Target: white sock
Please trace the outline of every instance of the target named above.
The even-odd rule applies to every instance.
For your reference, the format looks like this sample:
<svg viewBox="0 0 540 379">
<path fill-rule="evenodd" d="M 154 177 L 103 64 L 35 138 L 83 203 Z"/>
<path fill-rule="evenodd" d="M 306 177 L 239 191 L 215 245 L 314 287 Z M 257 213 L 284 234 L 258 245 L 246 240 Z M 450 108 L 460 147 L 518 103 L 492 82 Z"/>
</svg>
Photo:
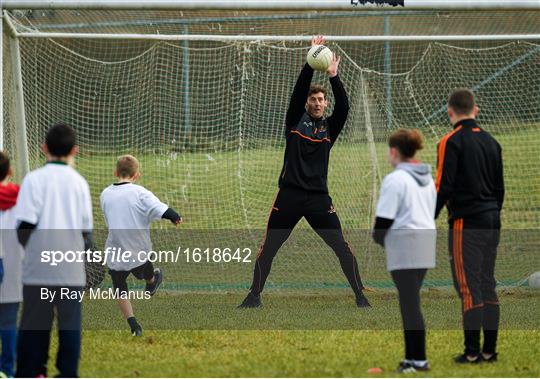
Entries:
<svg viewBox="0 0 540 379">
<path fill-rule="evenodd" d="M 411 360 L 405 359 L 404 362 L 420 367 L 424 367 L 428 364 L 428 360 Z"/>
</svg>

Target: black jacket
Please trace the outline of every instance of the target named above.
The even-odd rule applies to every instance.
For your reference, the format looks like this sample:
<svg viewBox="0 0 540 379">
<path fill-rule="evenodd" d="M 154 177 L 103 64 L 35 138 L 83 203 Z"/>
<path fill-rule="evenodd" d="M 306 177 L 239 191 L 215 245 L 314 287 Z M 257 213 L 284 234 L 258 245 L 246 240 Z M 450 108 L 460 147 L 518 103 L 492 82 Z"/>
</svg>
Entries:
<svg viewBox="0 0 540 379">
<path fill-rule="evenodd" d="M 474 119 L 459 121 L 454 127 L 454 130 L 442 138 L 438 146 L 438 159 L 436 184 L 437 194 L 436 218 L 444 206 L 447 205 L 450 220 L 467 217 L 490 210 L 501 210 L 504 198 L 504 187 L 502 153 L 500 145 L 490 134 L 479 127 Z"/>
<path fill-rule="evenodd" d="M 300 73 L 292 94 L 289 107 L 286 116 L 285 127 L 286 146 L 283 166 L 279 180 L 279 188 L 296 188 L 314 192 L 328 193 L 327 176 L 330 150 L 340 133 L 346 121 L 349 109 L 347 95 L 339 76 L 329 78 L 334 96 L 335 104 L 332 115 L 327 118 L 314 119 L 304 110 L 313 74 L 313 70 L 307 63 Z"/>
</svg>

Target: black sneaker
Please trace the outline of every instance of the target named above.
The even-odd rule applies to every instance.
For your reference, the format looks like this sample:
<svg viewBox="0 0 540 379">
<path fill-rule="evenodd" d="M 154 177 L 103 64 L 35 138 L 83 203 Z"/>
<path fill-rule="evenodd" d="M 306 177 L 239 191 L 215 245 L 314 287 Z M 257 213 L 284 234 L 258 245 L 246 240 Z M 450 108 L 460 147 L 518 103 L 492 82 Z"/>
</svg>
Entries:
<svg viewBox="0 0 540 379">
<path fill-rule="evenodd" d="M 454 362 L 460 364 L 478 364 L 482 362 L 482 357 L 480 354 L 475 356 L 470 356 L 466 354 L 462 354 L 455 357 L 454 358 Z"/>
<path fill-rule="evenodd" d="M 488 354 L 487 355 L 489 355 L 489 358 L 486 358 L 486 354 L 487 353 L 481 353 L 482 357 L 481 357 L 483 362 L 492 363 L 497 361 L 497 359 L 498 353 Z"/>
<path fill-rule="evenodd" d="M 426 363 L 426 364 L 421 366 L 410 362 L 402 361 L 401 361 L 397 369 L 397 373 L 402 373 L 406 374 L 408 373 L 425 372 L 430 370 L 429 366 L 430 365 Z"/>
<path fill-rule="evenodd" d="M 258 308 L 262 306 L 260 295 L 256 295 L 251 292 L 250 291 L 244 300 L 237 308 Z"/>
<path fill-rule="evenodd" d="M 132 336 L 135 337 L 141 337 L 142 335 L 142 329 L 141 325 L 137 324 L 134 328 L 131 329 Z"/>
<path fill-rule="evenodd" d="M 370 308 L 371 306 L 368 300 L 365 296 L 365 295 L 362 294 L 357 297 L 356 298 L 356 304 L 358 308 Z"/>
<path fill-rule="evenodd" d="M 162 269 L 156 268 L 154 271 L 154 282 L 150 284 L 147 283 L 145 287 L 145 292 L 149 292 L 151 297 L 155 294 L 162 283 L 163 279 L 163 274 L 161 270 Z"/>
</svg>

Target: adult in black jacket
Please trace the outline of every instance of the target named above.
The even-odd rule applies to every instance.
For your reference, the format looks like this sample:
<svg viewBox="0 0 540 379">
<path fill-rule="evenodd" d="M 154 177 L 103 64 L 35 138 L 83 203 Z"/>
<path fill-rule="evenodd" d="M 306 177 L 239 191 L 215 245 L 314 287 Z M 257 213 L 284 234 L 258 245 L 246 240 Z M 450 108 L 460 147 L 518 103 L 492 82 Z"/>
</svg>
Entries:
<svg viewBox="0 0 540 379">
<path fill-rule="evenodd" d="M 496 289 L 496 281 L 494 275 L 496 256 L 500 232 L 500 213 L 503 204 L 504 194 L 503 166 L 501 148 L 498 142 L 487 132 L 480 127 L 475 120 L 478 113 L 473 94 L 468 90 L 456 90 L 449 98 L 448 114 L 454 127 L 453 131 L 443 137 L 438 146 L 438 165 L 436 183 L 437 195 L 436 218 L 446 204 L 448 211 L 448 218 L 450 226 L 449 246 L 454 284 L 462 302 L 463 322 L 465 342 L 465 352 L 454 359 L 458 363 L 478 363 L 482 361 L 493 361 L 497 359 L 496 346 L 500 312 Z M 480 348 L 480 339 L 481 329 L 484 333 L 484 345 Z"/>
<path fill-rule="evenodd" d="M 337 139 L 346 121 L 349 109 L 347 95 L 337 72 L 340 58 L 335 56 L 327 71 L 335 100 L 334 112 L 327 118 L 323 116 L 328 105 L 325 89 L 318 85 L 310 86 L 314 71 L 307 63 L 303 68 L 294 87 L 285 121 L 285 130 L 286 146 L 283 166 L 279 179 L 279 190 L 271 210 L 266 233 L 256 260 L 253 279 L 250 292 L 239 308 L 253 308 L 261 306 L 260 296 L 270 271 L 273 259 L 282 245 L 288 238 L 296 224 L 304 217 L 321 238 L 333 249 L 356 297 L 356 302 L 359 307 L 368 307 L 369 304 L 362 291 L 364 287 L 360 278 L 357 261 L 343 235 L 340 222 L 328 193 L 327 180 L 328 165 L 331 148 Z M 311 45 L 321 45 L 325 40 L 321 37 L 314 37 Z"/>
</svg>

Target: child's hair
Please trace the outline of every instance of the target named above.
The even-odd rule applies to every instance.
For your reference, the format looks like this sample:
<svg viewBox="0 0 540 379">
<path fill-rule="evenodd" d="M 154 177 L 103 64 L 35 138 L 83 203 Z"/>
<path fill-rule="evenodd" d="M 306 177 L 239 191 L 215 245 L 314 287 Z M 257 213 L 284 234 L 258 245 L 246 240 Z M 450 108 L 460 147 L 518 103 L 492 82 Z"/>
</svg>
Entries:
<svg viewBox="0 0 540 379">
<path fill-rule="evenodd" d="M 62 123 L 57 123 L 50 128 L 47 133 L 45 139 L 45 143 L 47 147 L 49 152 L 52 156 L 59 157 L 64 157 L 68 156 L 71 151 L 76 144 L 76 135 L 75 131 L 71 127 L 66 124 Z"/>
<path fill-rule="evenodd" d="M 393 147 L 397 149 L 404 158 L 410 158 L 414 157 L 417 151 L 423 149 L 423 137 L 420 131 L 415 129 L 414 130 L 400 129 L 393 133 L 389 138 L 388 143 L 389 147 Z"/>
<path fill-rule="evenodd" d="M 139 166 L 140 168 L 139 161 L 134 156 L 127 154 L 129 155 L 124 155 L 120 156 L 117 160 L 116 169 L 117 176 L 121 178 L 130 178 L 139 172 Z"/>
<path fill-rule="evenodd" d="M 10 167 L 10 160 L 7 154 L 3 152 L 0 151 L 0 181 L 3 181 L 8 175 Z"/>
</svg>

